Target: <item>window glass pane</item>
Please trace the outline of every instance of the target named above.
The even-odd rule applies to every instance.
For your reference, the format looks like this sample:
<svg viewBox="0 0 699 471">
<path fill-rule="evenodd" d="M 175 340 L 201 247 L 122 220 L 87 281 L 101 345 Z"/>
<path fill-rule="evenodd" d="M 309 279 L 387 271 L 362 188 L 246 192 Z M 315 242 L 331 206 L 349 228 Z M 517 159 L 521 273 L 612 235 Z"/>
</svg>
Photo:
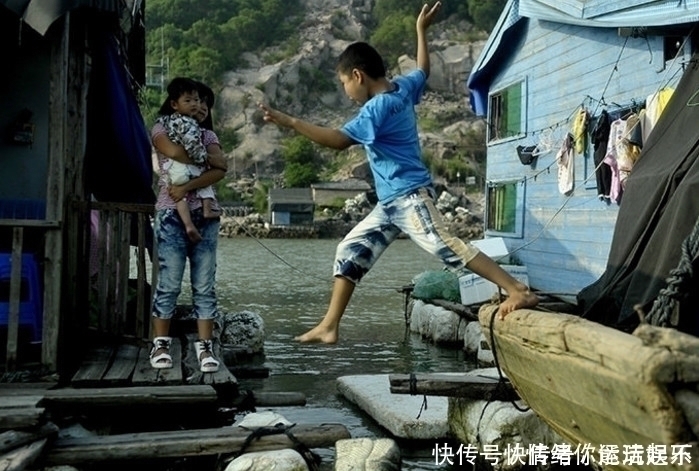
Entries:
<svg viewBox="0 0 699 471">
<path fill-rule="evenodd" d="M 488 207 L 487 229 L 499 232 L 510 233 L 516 232 L 517 191 L 517 183 L 507 183 L 494 185 L 488 188 L 488 198 L 487 209 Z"/>
<path fill-rule="evenodd" d="M 523 89 L 523 83 L 519 82 L 491 95 L 490 100 L 490 133 L 489 140 L 496 140 L 516 136 L 522 133 L 522 111 Z"/>
<path fill-rule="evenodd" d="M 507 137 L 519 135 L 521 129 L 521 105 L 522 99 L 521 84 L 517 84 L 517 85 L 510 87 L 506 90 L 506 113 L 507 113 L 505 134 Z"/>
</svg>

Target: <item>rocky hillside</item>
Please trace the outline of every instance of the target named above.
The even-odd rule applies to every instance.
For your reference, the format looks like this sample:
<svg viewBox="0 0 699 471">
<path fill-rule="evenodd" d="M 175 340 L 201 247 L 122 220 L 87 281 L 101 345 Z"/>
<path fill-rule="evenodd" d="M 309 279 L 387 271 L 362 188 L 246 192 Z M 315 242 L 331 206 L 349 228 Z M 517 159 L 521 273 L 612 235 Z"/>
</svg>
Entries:
<svg viewBox="0 0 699 471">
<path fill-rule="evenodd" d="M 367 25 L 371 14 L 372 0 L 305 0 L 307 13 L 296 37 L 288 43 L 256 53 L 245 53 L 243 66 L 227 74 L 225 87 L 219 95 L 216 111 L 225 126 L 236 131 L 241 143 L 229 153 L 233 180 L 242 177 L 277 178 L 284 168 L 279 154 L 284 139 L 289 136 L 275 126 L 263 123 L 256 103 L 267 102 L 281 109 L 319 124 L 339 126 L 356 111 L 357 105 L 346 98 L 334 73 L 335 59 L 350 42 L 368 39 Z M 465 38 L 478 36 L 469 24 L 445 18 L 430 29 L 430 42 L 432 69 L 427 92 L 418 110 L 420 117 L 421 139 L 425 153 L 429 155 L 433 172 L 435 167 L 448 168 L 450 158 L 467 163 L 472 170 L 461 174 L 483 175 L 483 162 L 479 163 L 478 151 L 483 152 L 484 123 L 473 116 L 469 108 L 465 80 L 485 41 L 484 33 L 478 41 L 469 41 Z M 329 180 L 340 180 L 350 177 L 369 178 L 362 150 L 356 146 L 344 152 L 322 151 L 334 170 L 323 177 Z M 414 67 L 414 47 L 394 65 L 392 72 L 399 73 Z M 444 180 L 456 181 L 453 174 Z"/>
</svg>

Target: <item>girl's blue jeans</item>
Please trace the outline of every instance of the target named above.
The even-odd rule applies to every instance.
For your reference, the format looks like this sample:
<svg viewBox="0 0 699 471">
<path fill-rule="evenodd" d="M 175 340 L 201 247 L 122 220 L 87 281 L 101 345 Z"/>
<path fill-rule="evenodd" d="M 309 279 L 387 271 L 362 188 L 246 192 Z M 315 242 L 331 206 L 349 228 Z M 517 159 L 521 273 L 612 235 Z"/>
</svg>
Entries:
<svg viewBox="0 0 699 471">
<path fill-rule="evenodd" d="M 189 259 L 193 309 L 193 315 L 200 320 L 213 319 L 217 316 L 217 303 L 215 289 L 216 258 L 217 244 L 220 223 L 219 219 L 204 218 L 201 209 L 191 210 L 191 217 L 202 237 L 201 241 L 194 243 L 190 241 L 176 209 L 164 209 L 156 212 L 155 223 L 155 235 L 157 242 L 157 254 L 159 265 L 159 270 L 153 305 L 153 316 L 162 319 L 171 319 L 174 313 L 178 297 L 180 293 L 187 259 Z"/>
</svg>

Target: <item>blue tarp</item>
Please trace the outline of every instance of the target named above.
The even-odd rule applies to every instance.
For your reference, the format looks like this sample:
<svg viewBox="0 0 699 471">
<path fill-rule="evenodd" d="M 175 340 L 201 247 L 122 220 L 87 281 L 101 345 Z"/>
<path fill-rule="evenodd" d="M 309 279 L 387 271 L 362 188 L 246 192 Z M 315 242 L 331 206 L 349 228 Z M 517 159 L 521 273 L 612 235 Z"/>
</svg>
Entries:
<svg viewBox="0 0 699 471">
<path fill-rule="evenodd" d="M 110 33 L 97 34 L 91 44 L 93 50 L 90 83 L 88 94 L 88 119 L 86 160 L 87 172 L 87 188 L 98 201 L 140 203 L 154 203 L 155 197 L 153 190 L 153 172 L 151 160 L 151 147 L 149 135 L 126 73 L 125 67 L 120 59 L 115 39 Z"/>
</svg>

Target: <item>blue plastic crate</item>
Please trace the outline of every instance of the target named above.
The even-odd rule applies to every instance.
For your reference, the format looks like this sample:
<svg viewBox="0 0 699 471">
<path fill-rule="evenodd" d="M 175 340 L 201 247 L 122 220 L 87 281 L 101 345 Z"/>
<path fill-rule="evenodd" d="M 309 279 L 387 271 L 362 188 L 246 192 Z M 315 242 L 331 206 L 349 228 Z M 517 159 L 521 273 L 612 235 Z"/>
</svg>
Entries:
<svg viewBox="0 0 699 471">
<path fill-rule="evenodd" d="M 19 326 L 29 326 L 31 330 L 31 342 L 41 342 L 42 336 L 43 312 L 41 306 L 41 293 L 38 267 L 34 254 L 22 254 L 21 282 L 19 312 Z M 9 317 L 9 286 L 11 278 L 11 253 L 0 253 L 0 283 L 8 285 L 6 296 L 0 296 L 0 325 L 7 325 Z"/>
</svg>

